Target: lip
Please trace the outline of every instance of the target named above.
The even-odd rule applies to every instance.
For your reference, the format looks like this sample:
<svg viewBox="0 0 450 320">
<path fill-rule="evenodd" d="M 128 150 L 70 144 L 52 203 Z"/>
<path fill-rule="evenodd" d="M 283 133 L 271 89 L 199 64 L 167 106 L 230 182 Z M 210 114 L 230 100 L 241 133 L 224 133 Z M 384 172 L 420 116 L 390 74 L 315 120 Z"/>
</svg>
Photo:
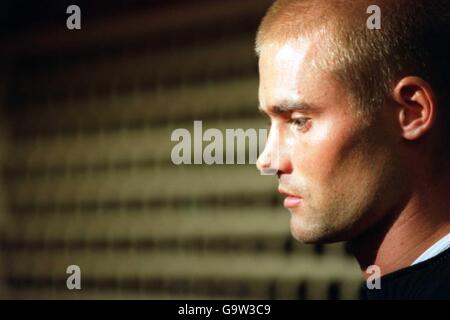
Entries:
<svg viewBox="0 0 450 320">
<path fill-rule="evenodd" d="M 300 205 L 302 201 L 302 199 L 301 197 L 288 192 L 280 188 L 278 190 L 280 194 L 285 195 L 286 197 L 283 203 L 284 207 L 289 208 L 294 208 Z"/>
</svg>

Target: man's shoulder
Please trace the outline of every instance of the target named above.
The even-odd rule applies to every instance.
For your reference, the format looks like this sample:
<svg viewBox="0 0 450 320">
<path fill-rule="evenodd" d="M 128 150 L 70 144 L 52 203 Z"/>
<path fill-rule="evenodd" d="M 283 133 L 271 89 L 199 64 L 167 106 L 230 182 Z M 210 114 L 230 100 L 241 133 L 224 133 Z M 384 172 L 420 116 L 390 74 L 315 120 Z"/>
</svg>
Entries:
<svg viewBox="0 0 450 320">
<path fill-rule="evenodd" d="M 436 256 L 430 259 L 409 267 L 405 268 L 384 276 L 381 279 L 381 289 L 365 290 L 368 299 L 450 299 L 450 249 L 447 250 Z"/>
</svg>

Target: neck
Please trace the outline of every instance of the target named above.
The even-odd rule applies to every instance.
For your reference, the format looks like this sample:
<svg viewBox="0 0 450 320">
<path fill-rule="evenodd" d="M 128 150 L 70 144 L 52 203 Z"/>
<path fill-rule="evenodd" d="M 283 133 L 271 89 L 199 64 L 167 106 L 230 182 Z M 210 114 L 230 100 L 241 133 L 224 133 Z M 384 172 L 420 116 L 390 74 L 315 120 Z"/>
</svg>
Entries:
<svg viewBox="0 0 450 320">
<path fill-rule="evenodd" d="M 447 178 L 446 181 L 436 185 L 421 183 L 421 187 L 412 192 L 405 206 L 397 213 L 393 212 L 387 215 L 385 219 L 369 230 L 348 243 L 350 250 L 356 258 L 366 278 L 370 276 L 365 270 L 373 264 L 380 268 L 381 276 L 409 266 L 427 249 L 444 236 L 450 232 L 450 203 L 449 198 L 450 190 Z"/>
</svg>

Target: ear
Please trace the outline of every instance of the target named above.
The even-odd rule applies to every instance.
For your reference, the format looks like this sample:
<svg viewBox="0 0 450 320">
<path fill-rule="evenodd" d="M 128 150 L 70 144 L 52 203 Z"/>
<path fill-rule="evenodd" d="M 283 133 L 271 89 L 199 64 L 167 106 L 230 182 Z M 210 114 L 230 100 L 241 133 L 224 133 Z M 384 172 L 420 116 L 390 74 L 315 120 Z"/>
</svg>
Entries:
<svg viewBox="0 0 450 320">
<path fill-rule="evenodd" d="M 420 138 L 433 127 L 436 119 L 436 115 L 437 101 L 434 93 L 430 85 L 425 81 L 418 77 L 405 77 L 399 81 L 394 89 L 393 98 L 400 108 L 399 113 L 399 122 L 403 139 L 416 140 Z"/>
</svg>

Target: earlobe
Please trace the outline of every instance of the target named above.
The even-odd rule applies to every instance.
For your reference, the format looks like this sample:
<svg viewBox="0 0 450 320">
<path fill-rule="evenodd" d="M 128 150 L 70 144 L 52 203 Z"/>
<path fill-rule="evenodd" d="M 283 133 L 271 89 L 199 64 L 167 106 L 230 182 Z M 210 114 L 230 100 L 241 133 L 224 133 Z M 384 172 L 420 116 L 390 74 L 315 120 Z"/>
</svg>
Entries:
<svg viewBox="0 0 450 320">
<path fill-rule="evenodd" d="M 393 97 L 399 108 L 398 120 L 403 138 L 409 140 L 416 140 L 420 138 L 433 127 L 436 115 L 436 107 L 437 105 L 433 90 L 427 82 L 418 77 L 407 77 L 400 80 L 394 89 Z"/>
</svg>

